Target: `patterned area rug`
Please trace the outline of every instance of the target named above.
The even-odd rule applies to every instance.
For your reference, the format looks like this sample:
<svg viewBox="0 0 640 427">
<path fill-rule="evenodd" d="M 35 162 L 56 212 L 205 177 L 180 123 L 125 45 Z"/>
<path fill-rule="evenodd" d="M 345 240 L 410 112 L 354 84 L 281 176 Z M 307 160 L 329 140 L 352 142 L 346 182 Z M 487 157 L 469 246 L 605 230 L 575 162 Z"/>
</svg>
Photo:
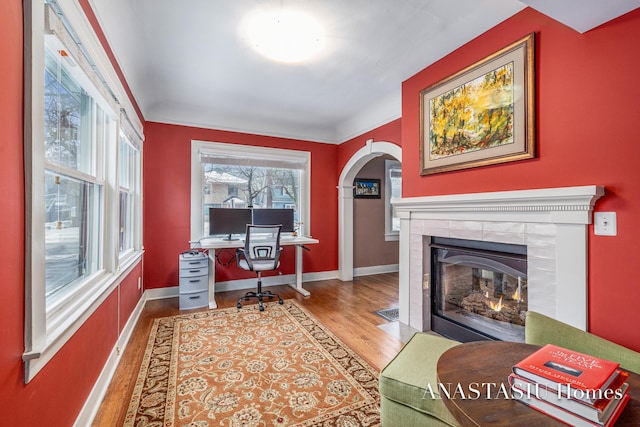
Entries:
<svg viewBox="0 0 640 427">
<path fill-rule="evenodd" d="M 253 304 L 240 309 L 221 309 L 163 318 L 155 320 L 125 420 L 125 426 L 191 426 L 195 427 L 218 426 L 379 426 L 378 373 L 329 331 L 305 309 L 291 299 L 282 304 L 272 303 L 265 304 L 265 312 L 259 312 Z"/>
</svg>

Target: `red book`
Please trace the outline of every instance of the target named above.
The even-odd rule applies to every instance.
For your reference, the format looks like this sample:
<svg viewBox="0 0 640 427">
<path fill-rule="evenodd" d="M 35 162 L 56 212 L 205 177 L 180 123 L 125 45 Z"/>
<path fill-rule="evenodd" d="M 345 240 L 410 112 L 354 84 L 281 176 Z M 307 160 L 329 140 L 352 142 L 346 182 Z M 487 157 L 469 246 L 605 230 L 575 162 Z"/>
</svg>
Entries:
<svg viewBox="0 0 640 427">
<path fill-rule="evenodd" d="M 584 401 L 592 404 L 598 400 L 605 398 L 612 398 L 606 394 L 611 394 L 615 391 L 609 388 L 620 374 L 618 363 L 562 348 L 551 344 L 548 344 L 516 364 L 512 369 L 515 374 L 554 390 L 560 391 L 562 395 Z"/>
<path fill-rule="evenodd" d="M 586 403 L 575 399 L 559 396 L 557 391 L 547 389 L 543 386 L 537 383 L 531 382 L 512 373 L 509 377 L 509 382 L 512 388 L 512 396 L 519 400 L 534 398 L 545 401 L 549 403 L 571 412 L 595 423 L 602 424 L 607 423 L 622 399 L 626 396 L 629 384 L 623 381 L 618 386 L 614 395 L 609 399 L 603 399 L 599 400 L 592 405 Z M 627 375 L 618 377 L 626 379 Z"/>
<path fill-rule="evenodd" d="M 626 393 L 618 403 L 613 412 L 607 421 L 603 423 L 590 421 L 572 412 L 552 404 L 544 400 L 538 399 L 532 396 L 523 396 L 515 397 L 515 399 L 524 403 L 530 407 L 550 416 L 573 427 L 612 427 L 631 397 Z"/>
</svg>

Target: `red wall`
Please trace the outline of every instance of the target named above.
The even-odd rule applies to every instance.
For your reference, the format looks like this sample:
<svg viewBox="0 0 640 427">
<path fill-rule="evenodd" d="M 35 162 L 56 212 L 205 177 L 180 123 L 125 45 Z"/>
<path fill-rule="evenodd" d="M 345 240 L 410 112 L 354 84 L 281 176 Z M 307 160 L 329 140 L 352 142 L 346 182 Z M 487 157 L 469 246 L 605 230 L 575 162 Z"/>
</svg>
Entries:
<svg viewBox="0 0 640 427">
<path fill-rule="evenodd" d="M 618 212 L 618 237 L 594 236 L 590 228 L 590 327 L 595 333 L 640 351 L 636 302 L 640 297 L 640 289 L 635 282 L 635 245 L 640 239 L 640 227 L 634 227 L 633 220 L 640 215 L 640 147 L 637 142 L 640 90 L 636 77 L 640 56 L 635 41 L 640 40 L 640 10 L 634 11 L 583 36 L 532 10 L 525 10 L 403 83 L 403 118 L 338 146 L 149 123 L 145 148 L 145 259 L 148 284 L 152 287 L 175 285 L 177 253 L 185 249 L 188 238 L 189 140 L 195 139 L 309 150 L 312 154 L 312 215 L 311 234 L 322 242 L 305 255 L 305 271 L 329 271 L 337 269 L 337 177 L 348 160 L 369 138 L 401 144 L 397 135 L 402 134 L 404 195 L 413 196 L 591 184 L 605 185 L 608 193 L 595 207 L 600 211 Z M 30 425 L 71 426 L 89 393 L 118 335 L 118 297 L 114 292 L 31 383 L 24 385 L 21 356 L 24 350 L 24 199 L 25 195 L 23 161 L 23 42 L 22 1 L 16 0 L 0 1 L 0 128 L 3 132 L 3 142 L 0 146 L 0 191 L 3 196 L 3 229 L 0 247 L 4 282 L 0 289 L 3 313 L 0 325 L 0 408 L 3 425 Z M 536 31 L 538 159 L 423 177 L 419 176 L 418 153 L 418 93 L 422 89 L 484 57 L 531 31 Z M 121 318 L 129 315 L 138 299 L 137 278 L 143 273 L 140 265 L 121 284 L 120 304 Z"/>
<path fill-rule="evenodd" d="M 338 146 L 337 167 L 338 165 L 338 176 L 341 174 L 344 167 L 357 151 L 364 147 L 370 138 L 375 142 L 390 142 L 395 144 L 401 146 L 401 119 L 397 119 L 365 133 L 343 143 Z"/>
<path fill-rule="evenodd" d="M 337 182 L 336 157 L 337 149 L 335 145 L 190 127 L 148 122 L 145 127 L 144 172 L 143 180 L 144 186 L 144 235 L 145 261 L 149 267 L 145 269 L 145 283 L 147 288 L 178 286 L 178 254 L 189 249 L 190 227 L 190 176 L 191 140 L 195 140 L 309 151 L 311 155 L 311 225 L 305 229 L 315 238 L 319 239 L 320 243 L 303 252 L 304 272 L 332 271 L 337 269 Z M 216 281 L 223 281 L 256 276 L 238 269 L 234 262 L 227 267 L 216 266 Z M 282 274 L 295 273 L 293 247 L 288 247 L 282 257 Z M 234 257 L 233 251 L 227 251 L 219 255 L 223 262 Z"/>
<path fill-rule="evenodd" d="M 123 279 L 119 286 L 120 298 L 119 330 L 122 331 L 141 298 L 144 291 L 143 272 L 143 262 L 141 262 L 135 266 L 131 273 L 124 278 Z"/>
<path fill-rule="evenodd" d="M 24 350 L 25 282 L 24 243 L 25 193 L 23 159 L 23 25 L 22 0 L 5 0 L 0 3 L 0 89 L 0 129 L 2 129 L 3 141 L 0 145 L 0 189 L 4 225 L 0 242 L 0 255 L 3 279 L 0 289 L 0 299 L 3 305 L 0 326 L 0 408 L 2 425 L 23 426 L 47 425 L 52 427 L 73 425 L 116 341 L 118 333 L 118 291 L 113 292 L 80 329 L 28 385 L 23 383 L 24 371 L 21 357 Z M 137 287 L 137 277 L 142 275 L 141 264 L 120 284 L 123 292 L 120 298 L 121 316 L 129 316 L 141 296 Z"/>
<path fill-rule="evenodd" d="M 17 390 L 21 399 L 27 394 L 20 393 L 22 372 L 21 356 L 24 349 L 24 232 L 23 122 L 22 110 L 23 106 L 23 69 L 22 2 L 18 0 L 0 2 L 0 77 L 0 128 L 3 134 L 3 142 L 0 146 L 0 192 L 3 196 L 3 219 L 4 225 L 0 242 L 0 257 L 3 269 L 3 282 L 0 288 L 0 299 L 3 303 L 2 323 L 0 321 L 0 406 L 2 413 L 10 415 L 19 401 L 11 398 Z"/>
<path fill-rule="evenodd" d="M 585 34 L 581 34 L 531 9 L 525 9 L 406 81 L 403 85 L 402 143 L 403 149 L 403 196 L 417 196 L 584 185 L 604 185 L 607 193 L 596 205 L 596 211 L 617 211 L 618 237 L 595 236 L 589 226 L 589 324 L 592 332 L 640 352 L 640 334 L 635 326 L 639 324 L 638 307 L 640 288 L 637 284 L 637 244 L 640 240 L 640 227 L 634 222 L 640 215 L 640 151 L 638 123 L 640 116 L 640 87 L 637 76 L 640 65 L 640 52 L 635 41 L 640 40 L 640 8 Z M 421 177 L 419 171 L 419 91 L 479 60 L 531 32 L 536 32 L 536 101 L 538 158 L 531 160 Z"/>
</svg>

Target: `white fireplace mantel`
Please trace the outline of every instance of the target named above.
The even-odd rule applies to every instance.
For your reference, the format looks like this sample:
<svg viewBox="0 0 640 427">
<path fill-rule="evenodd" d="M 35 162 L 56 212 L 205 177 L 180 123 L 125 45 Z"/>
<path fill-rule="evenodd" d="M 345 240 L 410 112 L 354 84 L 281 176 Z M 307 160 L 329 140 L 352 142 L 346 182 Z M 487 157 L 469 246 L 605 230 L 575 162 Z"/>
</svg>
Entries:
<svg viewBox="0 0 640 427">
<path fill-rule="evenodd" d="M 583 186 L 449 195 L 406 198 L 391 201 L 400 220 L 400 284 L 399 301 L 400 321 L 420 330 L 430 330 L 429 269 L 425 267 L 423 250 L 425 237 L 448 237 L 527 245 L 528 256 L 529 310 L 537 311 L 582 329 L 587 330 L 587 258 L 588 228 L 595 203 L 605 192 L 604 186 Z"/>
<path fill-rule="evenodd" d="M 591 212 L 596 200 L 604 194 L 604 187 L 598 186 L 579 186 L 570 187 L 463 194 L 406 198 L 393 201 L 393 205 L 399 217 L 407 219 L 414 214 L 418 214 L 423 218 L 453 218 L 461 220 L 471 219 L 476 220 L 481 217 L 490 220 L 549 223 L 591 224 Z"/>
</svg>

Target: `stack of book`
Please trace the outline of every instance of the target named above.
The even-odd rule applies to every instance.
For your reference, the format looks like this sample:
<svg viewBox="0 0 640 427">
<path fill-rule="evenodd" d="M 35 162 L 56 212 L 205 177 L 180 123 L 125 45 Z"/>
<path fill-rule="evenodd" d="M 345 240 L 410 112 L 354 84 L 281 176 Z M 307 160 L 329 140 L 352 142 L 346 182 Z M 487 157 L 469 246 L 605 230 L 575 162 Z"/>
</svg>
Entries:
<svg viewBox="0 0 640 427">
<path fill-rule="evenodd" d="M 552 345 L 546 345 L 514 366 L 509 377 L 513 398 L 522 402 L 535 409 L 572 426 L 601 426 L 608 427 L 613 425 L 629 400 L 627 379 L 629 374 L 620 370 L 618 363 L 576 352 Z"/>
</svg>

